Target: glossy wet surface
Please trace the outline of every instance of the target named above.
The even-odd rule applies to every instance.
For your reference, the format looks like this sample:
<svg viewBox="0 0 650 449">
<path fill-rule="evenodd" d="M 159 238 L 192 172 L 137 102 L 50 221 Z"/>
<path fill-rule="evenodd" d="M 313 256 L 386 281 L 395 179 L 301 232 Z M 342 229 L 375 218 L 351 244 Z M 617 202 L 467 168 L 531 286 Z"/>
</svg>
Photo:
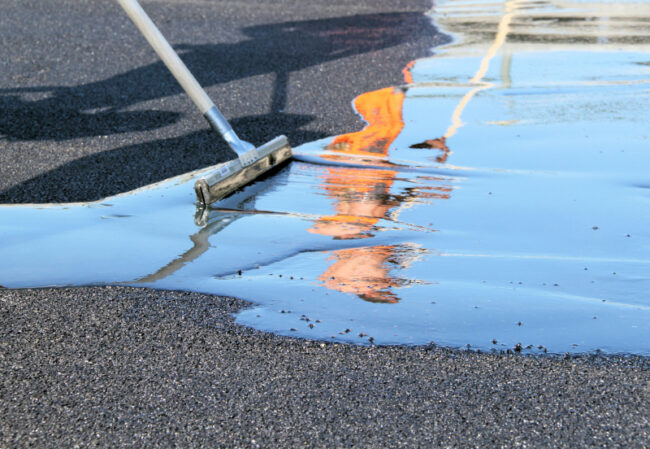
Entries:
<svg viewBox="0 0 650 449">
<path fill-rule="evenodd" d="M 419 60 L 404 71 L 408 86 L 372 91 L 357 98 L 354 106 L 369 124 L 365 130 L 300 146 L 291 165 L 206 210 L 197 210 L 192 187 L 196 173 L 95 203 L 43 206 L 4 206 L 0 208 L 2 286 L 15 287 L 117 283 L 232 295 L 253 301 L 258 305 L 239 314 L 238 322 L 275 333 L 365 344 L 437 344 L 488 349 L 520 348 L 532 352 L 594 351 L 650 354 L 650 269 L 648 221 L 650 217 L 649 135 L 646 110 L 650 93 L 650 3 L 551 3 L 514 1 L 504 3 L 442 1 L 433 13 L 437 24 L 458 39 L 431 58 Z"/>
</svg>

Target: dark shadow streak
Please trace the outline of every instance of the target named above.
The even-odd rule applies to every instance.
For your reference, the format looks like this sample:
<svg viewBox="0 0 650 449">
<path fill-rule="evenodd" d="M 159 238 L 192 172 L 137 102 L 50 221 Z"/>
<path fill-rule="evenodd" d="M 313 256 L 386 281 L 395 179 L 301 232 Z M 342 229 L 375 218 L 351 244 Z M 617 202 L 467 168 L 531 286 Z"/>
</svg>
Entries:
<svg viewBox="0 0 650 449">
<path fill-rule="evenodd" d="M 281 23 L 244 28 L 243 32 L 249 39 L 233 44 L 177 45 L 181 57 L 202 85 L 206 87 L 263 74 L 275 74 L 276 80 L 272 97 L 272 112 L 282 111 L 286 102 L 289 73 L 326 62 L 398 45 L 412 38 L 414 28 L 420 32 L 435 31 L 429 20 L 422 13 L 403 12 L 399 13 L 370 14 L 328 19 Z M 76 138 L 155 129 L 176 122 L 179 118 L 179 113 L 164 111 L 128 111 L 124 109 L 139 103 L 179 94 L 182 90 L 161 62 L 156 62 L 101 81 L 70 87 L 52 86 L 0 89 L 0 134 L 11 140 L 64 140 Z M 48 93 L 47 97 L 34 101 L 24 101 L 16 94 L 39 91 Z M 246 129 L 241 129 L 240 134 L 247 135 Z"/>
<path fill-rule="evenodd" d="M 124 192 L 174 176 L 216 164 L 223 158 L 224 144 L 212 130 L 206 129 L 178 137 L 125 146 L 108 151 L 92 154 L 79 158 L 6 190 L 0 193 L 0 203 L 31 203 L 90 201 L 98 200 L 119 193 Z M 233 126 L 237 129 L 253 126 L 263 130 L 269 128 L 268 135 L 272 135 L 272 130 L 279 126 L 289 131 L 287 135 L 290 139 L 311 141 L 326 137 L 321 134 L 298 129 L 313 120 L 312 116 L 285 114 L 271 115 L 243 117 L 232 122 Z M 86 185 L 80 188 L 79 183 Z"/>
</svg>

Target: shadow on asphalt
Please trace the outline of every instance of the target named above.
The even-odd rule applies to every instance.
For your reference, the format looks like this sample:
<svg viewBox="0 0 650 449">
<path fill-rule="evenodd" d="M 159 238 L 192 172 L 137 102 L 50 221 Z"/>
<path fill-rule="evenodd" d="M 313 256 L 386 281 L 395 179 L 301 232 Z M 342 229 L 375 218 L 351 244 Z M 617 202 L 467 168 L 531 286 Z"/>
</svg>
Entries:
<svg viewBox="0 0 650 449">
<path fill-rule="evenodd" d="M 181 57 L 203 86 L 208 87 L 258 75 L 273 75 L 274 79 L 271 107 L 267 114 L 244 117 L 231 121 L 237 132 L 257 144 L 256 136 L 272 136 L 285 133 L 293 142 L 303 142 L 328 137 L 322 133 L 299 130 L 318 118 L 312 114 L 284 114 L 290 73 L 326 62 L 396 46 L 424 34 L 436 35 L 436 30 L 424 13 L 398 12 L 280 23 L 243 28 L 242 33 L 249 38 L 236 43 L 196 45 L 184 44 L 175 46 Z M 48 141 L 63 142 L 70 139 L 155 130 L 179 121 L 182 113 L 160 110 L 126 110 L 141 103 L 183 93 L 182 89 L 160 61 L 100 81 L 74 86 L 47 86 L 0 89 L 0 135 L 8 141 Z M 93 200 L 134 188 L 224 160 L 225 145 L 205 125 L 207 130 L 176 137 L 126 146 L 80 158 L 13 187 L 0 193 L 0 202 L 40 202 L 33 192 L 43 191 L 43 186 L 60 185 L 60 191 L 48 196 L 47 201 L 70 201 Z M 91 192 L 74 184 L 80 182 L 90 182 L 94 176 L 102 182 Z M 31 102 L 20 97 L 26 93 L 41 94 L 42 98 Z"/>
<path fill-rule="evenodd" d="M 234 152 L 228 157 L 224 158 L 225 145 L 210 128 L 181 136 L 120 147 L 115 149 L 89 155 L 76 159 L 57 168 L 12 187 L 0 193 L 0 203 L 29 203 L 94 201 L 119 193 L 127 191 L 184 173 L 216 164 L 236 157 Z M 256 126 L 260 132 L 269 129 L 266 135 L 272 136 L 281 127 L 288 131 L 296 130 L 305 124 L 312 121 L 313 117 L 306 115 L 275 114 L 271 115 L 242 117 L 231 121 L 234 128 L 238 130 Z M 308 131 L 283 132 L 292 141 L 292 136 L 300 135 L 302 141 L 311 141 L 326 137 L 322 134 Z M 40 196 L 47 191 L 47 197 Z"/>
<path fill-rule="evenodd" d="M 176 49 L 190 70 L 205 87 L 263 74 L 275 74 L 272 111 L 280 111 L 286 102 L 288 76 L 290 72 L 330 61 L 397 45 L 406 41 L 414 28 L 432 27 L 427 18 L 419 13 L 395 13 L 391 14 L 377 14 L 267 25 L 246 28 L 242 30 L 249 39 L 234 44 L 178 45 Z M 0 117 L 0 133 L 12 140 L 61 140 L 147 130 L 163 127 L 175 122 L 181 117 L 179 113 L 167 111 L 125 111 L 124 109 L 140 103 L 182 93 L 181 88 L 161 62 L 156 62 L 101 81 L 71 87 L 53 86 L 7 89 L 0 89 L 0 109 L 4 112 Z M 24 101 L 18 94 L 26 92 L 49 92 L 45 98 L 34 101 Z"/>
</svg>

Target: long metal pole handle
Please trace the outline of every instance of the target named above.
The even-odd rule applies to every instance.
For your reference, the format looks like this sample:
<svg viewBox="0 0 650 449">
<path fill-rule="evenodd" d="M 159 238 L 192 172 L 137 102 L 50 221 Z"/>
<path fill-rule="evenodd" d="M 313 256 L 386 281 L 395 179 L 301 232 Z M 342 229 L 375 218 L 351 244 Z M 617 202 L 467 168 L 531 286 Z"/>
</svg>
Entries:
<svg viewBox="0 0 650 449">
<path fill-rule="evenodd" d="M 229 145 L 238 155 L 243 165 L 249 165 L 256 157 L 253 145 L 240 139 L 227 121 L 192 74 L 167 41 L 159 30 L 136 0 L 117 0 L 122 7 L 167 67 L 205 117 L 215 131 L 219 132 Z"/>
<path fill-rule="evenodd" d="M 136 0 L 117 0 L 122 7 L 170 71 L 190 97 L 203 115 L 215 105 L 195 78 L 175 52 L 156 26 L 149 17 Z"/>
</svg>

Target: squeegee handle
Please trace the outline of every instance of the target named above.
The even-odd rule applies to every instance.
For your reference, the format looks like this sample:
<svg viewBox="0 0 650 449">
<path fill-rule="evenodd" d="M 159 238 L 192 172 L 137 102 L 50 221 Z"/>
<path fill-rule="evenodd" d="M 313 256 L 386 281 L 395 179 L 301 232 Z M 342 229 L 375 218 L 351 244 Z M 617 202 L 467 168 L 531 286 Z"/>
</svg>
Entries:
<svg viewBox="0 0 650 449">
<path fill-rule="evenodd" d="M 198 108 L 202 114 L 206 114 L 215 105 L 186 66 L 179 57 L 137 1 L 138 0 L 117 0 L 122 7 L 176 79 Z"/>
<path fill-rule="evenodd" d="M 238 155 L 243 166 L 249 165 L 256 159 L 257 154 L 253 145 L 239 138 L 223 115 L 209 97 L 189 70 L 169 44 L 162 34 L 136 0 L 117 0 L 122 7 L 147 40 L 158 55 L 204 116 L 212 128 L 219 133 L 229 145 Z"/>
</svg>

